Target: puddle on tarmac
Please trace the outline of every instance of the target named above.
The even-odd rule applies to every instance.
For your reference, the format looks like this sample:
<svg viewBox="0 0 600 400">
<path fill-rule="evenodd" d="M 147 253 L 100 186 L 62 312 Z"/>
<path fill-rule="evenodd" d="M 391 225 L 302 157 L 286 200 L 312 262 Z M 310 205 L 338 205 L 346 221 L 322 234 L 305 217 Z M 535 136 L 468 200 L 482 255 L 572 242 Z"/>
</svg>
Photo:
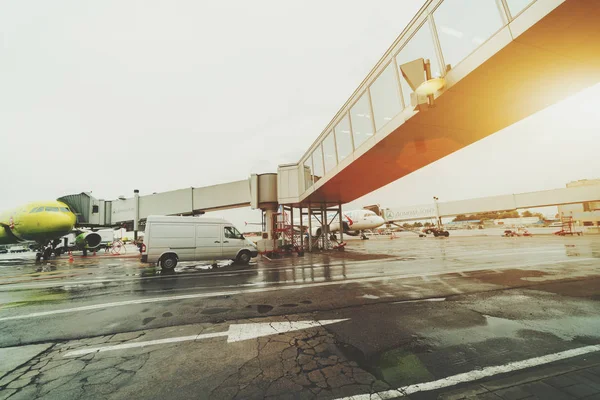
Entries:
<svg viewBox="0 0 600 400">
<path fill-rule="evenodd" d="M 434 377 L 427 366 L 427 355 L 435 348 L 440 350 L 461 348 L 474 349 L 483 346 L 491 357 L 498 357 L 501 352 L 492 343 L 509 341 L 513 347 L 515 343 L 525 343 L 534 339 L 553 342 L 562 340 L 571 342 L 576 341 L 582 345 L 600 343 L 600 319 L 596 316 L 569 316 L 544 320 L 520 320 L 516 321 L 483 314 L 484 323 L 473 327 L 436 329 L 421 331 L 417 338 L 414 334 L 410 340 L 366 357 L 360 350 L 351 345 L 344 343 L 340 344 L 340 349 L 349 358 L 378 378 L 390 383 L 402 385 L 432 380 Z M 461 365 L 465 363 L 464 355 L 456 354 L 456 360 L 453 364 Z M 512 346 L 505 347 L 503 353 L 512 352 Z M 446 363 L 451 362 L 451 357 L 446 353 Z"/>
<path fill-rule="evenodd" d="M 272 310 L 273 308 L 273 306 L 267 305 L 258 305 L 257 308 L 258 313 L 259 313 L 263 314 L 268 312 Z"/>
<path fill-rule="evenodd" d="M 434 345 L 443 347 L 476 343 L 492 339 L 503 338 L 515 339 L 520 338 L 528 332 L 534 331 L 553 335 L 561 339 L 570 341 L 579 336 L 600 337 L 600 319 L 596 316 L 572 316 L 542 320 L 512 320 L 485 315 L 486 324 L 473 327 L 453 329 L 424 331 L 421 335 L 427 341 Z"/>
<path fill-rule="evenodd" d="M 365 369 L 374 376 L 391 384 L 400 383 L 410 383 L 428 381 L 434 378 L 417 354 L 410 351 L 415 349 L 415 343 L 410 344 L 405 342 L 403 345 L 375 354 L 371 355 L 367 358 L 358 348 L 346 343 L 340 343 L 339 348 L 349 360 L 357 362 L 361 368 Z M 417 343 L 416 347 L 420 347 L 419 352 L 427 351 L 422 343 Z M 409 345 L 412 349 L 408 349 Z"/>
<path fill-rule="evenodd" d="M 421 361 L 418 356 L 410 352 L 397 348 L 381 353 L 373 370 L 375 376 L 388 382 L 408 381 L 413 382 L 421 382 L 433 380 L 433 376 Z"/>
</svg>

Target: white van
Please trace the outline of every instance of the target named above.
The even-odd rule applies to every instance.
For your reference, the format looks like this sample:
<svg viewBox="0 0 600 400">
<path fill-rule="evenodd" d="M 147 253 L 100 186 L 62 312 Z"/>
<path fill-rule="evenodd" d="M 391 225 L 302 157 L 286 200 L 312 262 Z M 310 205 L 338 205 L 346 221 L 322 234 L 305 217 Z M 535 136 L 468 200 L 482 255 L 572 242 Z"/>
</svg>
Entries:
<svg viewBox="0 0 600 400">
<path fill-rule="evenodd" d="M 162 268 L 172 270 L 178 262 L 193 261 L 231 259 L 238 262 L 246 264 L 254 257 L 258 255 L 257 247 L 242 235 L 231 223 L 223 219 L 198 217 L 154 216 L 147 217 L 141 261 L 154 264 L 159 263 Z"/>
</svg>

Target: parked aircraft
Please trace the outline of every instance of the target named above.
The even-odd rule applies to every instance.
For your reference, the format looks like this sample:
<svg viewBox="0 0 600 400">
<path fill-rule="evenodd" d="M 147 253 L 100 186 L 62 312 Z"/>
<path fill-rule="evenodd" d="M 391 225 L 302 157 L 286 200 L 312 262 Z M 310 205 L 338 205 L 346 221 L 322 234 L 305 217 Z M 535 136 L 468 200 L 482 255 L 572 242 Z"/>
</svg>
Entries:
<svg viewBox="0 0 600 400">
<path fill-rule="evenodd" d="M 343 233 L 352 236 L 361 236 L 362 239 L 368 239 L 364 233 L 365 230 L 375 229 L 385 224 L 385 219 L 372 211 L 362 209 L 342 212 L 342 227 Z M 336 212 L 327 212 L 327 221 L 329 224 L 329 232 L 334 240 L 336 238 L 335 232 L 340 232 L 340 219 Z M 322 231 L 320 219 L 320 216 L 313 216 L 311 221 L 312 229 L 312 235 L 317 237 L 321 235 Z M 308 217 L 304 216 L 302 221 L 304 227 L 308 227 Z M 295 219 L 294 224 L 296 226 L 300 225 L 300 221 Z"/>
<path fill-rule="evenodd" d="M 32 202 L 16 209 L 0 213 L 0 244 L 10 244 L 28 241 L 33 241 L 37 243 L 37 261 L 41 258 L 48 259 L 61 237 L 73 231 L 77 218 L 65 203 L 57 201 L 46 201 L 44 202 Z M 78 231 L 78 247 L 85 251 L 96 247 L 100 244 L 101 236 L 94 232 L 84 231 Z"/>
</svg>

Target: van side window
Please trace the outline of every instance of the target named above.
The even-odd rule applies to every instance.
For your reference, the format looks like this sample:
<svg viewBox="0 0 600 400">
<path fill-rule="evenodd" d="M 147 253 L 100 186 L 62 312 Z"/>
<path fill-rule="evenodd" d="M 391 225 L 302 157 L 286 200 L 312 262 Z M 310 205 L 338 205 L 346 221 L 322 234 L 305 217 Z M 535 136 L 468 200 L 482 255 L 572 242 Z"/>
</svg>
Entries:
<svg viewBox="0 0 600 400">
<path fill-rule="evenodd" d="M 224 227 L 224 237 L 227 238 L 237 238 L 234 231 L 232 227 Z"/>
<path fill-rule="evenodd" d="M 224 227 L 224 234 L 225 238 L 240 239 L 244 239 L 243 235 L 234 227 Z"/>
</svg>

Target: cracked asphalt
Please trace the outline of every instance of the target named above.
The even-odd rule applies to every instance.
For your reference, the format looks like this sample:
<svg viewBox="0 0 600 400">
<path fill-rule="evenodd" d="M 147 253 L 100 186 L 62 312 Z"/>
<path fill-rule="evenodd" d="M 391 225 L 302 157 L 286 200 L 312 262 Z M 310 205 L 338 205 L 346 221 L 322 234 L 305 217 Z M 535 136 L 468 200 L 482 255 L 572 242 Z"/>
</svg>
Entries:
<svg viewBox="0 0 600 400">
<path fill-rule="evenodd" d="M 350 241 L 346 252 L 333 252 L 269 261 L 261 259 L 249 266 L 223 265 L 216 269 L 196 264 L 184 264 L 171 274 L 141 263 L 134 254 L 124 257 L 103 256 L 54 260 L 41 267 L 25 255 L 1 257 L 0 267 L 0 399 L 256 399 L 371 398 L 396 398 L 465 398 L 473 394 L 458 384 L 426 391 L 408 392 L 400 389 L 496 366 L 600 344 L 600 235 L 569 238 L 538 236 L 531 238 L 472 237 L 420 238 L 407 236 L 394 240 L 375 238 L 368 241 Z M 549 366 L 560 371 L 571 371 L 583 359 L 575 357 Z M 600 363 L 600 356 L 592 352 L 585 360 Z"/>
</svg>

